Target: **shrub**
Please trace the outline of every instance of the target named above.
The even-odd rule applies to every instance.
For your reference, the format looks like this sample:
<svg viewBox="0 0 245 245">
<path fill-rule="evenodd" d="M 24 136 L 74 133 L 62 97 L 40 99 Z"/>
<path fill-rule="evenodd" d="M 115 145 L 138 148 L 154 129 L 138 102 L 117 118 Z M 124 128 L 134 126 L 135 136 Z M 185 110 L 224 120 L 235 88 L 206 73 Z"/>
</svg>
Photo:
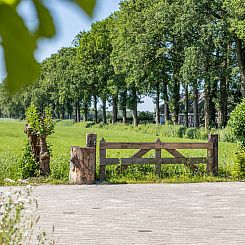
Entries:
<svg viewBox="0 0 245 245">
<path fill-rule="evenodd" d="M 245 99 L 243 99 L 241 103 L 237 105 L 233 111 L 232 111 L 228 125 L 230 127 L 231 131 L 237 140 L 241 142 L 242 145 L 245 145 Z"/>
<path fill-rule="evenodd" d="M 245 148 L 243 147 L 241 147 L 236 154 L 236 158 L 235 161 L 233 174 L 235 178 L 241 180 L 241 179 L 245 179 Z"/>
<path fill-rule="evenodd" d="M 27 187 L 22 189 L 8 192 L 0 193 L 0 244 L 9 244 L 13 245 L 24 244 L 31 244 L 31 242 L 42 245 L 49 244 L 54 244 L 54 241 L 47 239 L 45 232 L 41 232 L 36 236 L 34 235 L 35 225 L 38 223 L 39 217 L 37 210 L 38 207 L 37 202 L 31 195 L 32 187 Z"/>
<path fill-rule="evenodd" d="M 229 128 L 231 127 L 227 127 L 223 129 L 218 131 L 219 136 L 219 140 L 223 142 L 230 142 L 232 143 L 236 141 L 234 134 L 233 134 L 231 129 Z"/>
<path fill-rule="evenodd" d="M 139 116 L 138 117 L 139 121 L 152 122 L 154 121 L 154 113 L 146 111 L 141 111 L 143 112 L 139 112 Z"/>
<path fill-rule="evenodd" d="M 198 138 L 198 133 L 199 129 L 195 128 L 187 128 L 185 134 L 185 138 L 196 139 Z"/>
<path fill-rule="evenodd" d="M 26 111 L 26 123 L 24 132 L 27 134 L 29 142 L 31 146 L 26 150 L 30 150 L 33 157 L 38 164 L 41 175 L 46 176 L 44 175 L 49 175 L 50 171 L 50 148 L 47 142 L 47 136 L 48 136 L 54 133 L 54 129 L 55 123 L 53 119 L 52 120 L 52 115 L 51 108 L 47 107 L 44 110 L 44 114 L 42 115 L 39 114 L 37 107 L 35 107 L 33 103 Z"/>
<path fill-rule="evenodd" d="M 69 177 L 69 156 L 63 155 L 61 155 L 57 158 L 59 159 L 54 159 L 52 160 L 50 165 L 51 169 L 51 178 L 54 179 L 59 180 L 68 181 Z"/>
<path fill-rule="evenodd" d="M 27 141 L 22 151 L 22 157 L 19 162 L 19 171 L 22 179 L 26 179 L 32 177 L 36 177 L 39 173 L 39 167 L 37 161 L 35 160 L 31 150 L 31 146 L 29 141 Z"/>
<path fill-rule="evenodd" d="M 178 133 L 178 137 L 183 138 L 186 133 L 187 128 L 182 126 L 180 128 L 179 126 Z"/>
<path fill-rule="evenodd" d="M 208 138 L 209 131 L 204 128 L 199 128 L 198 137 L 198 139 L 207 140 Z"/>
</svg>

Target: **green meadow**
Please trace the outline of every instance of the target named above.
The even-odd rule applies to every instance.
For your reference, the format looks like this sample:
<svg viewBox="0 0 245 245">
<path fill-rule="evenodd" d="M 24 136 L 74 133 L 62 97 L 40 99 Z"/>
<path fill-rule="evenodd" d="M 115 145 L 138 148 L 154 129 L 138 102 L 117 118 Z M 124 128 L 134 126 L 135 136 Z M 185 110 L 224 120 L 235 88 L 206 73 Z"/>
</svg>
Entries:
<svg viewBox="0 0 245 245">
<path fill-rule="evenodd" d="M 159 137 L 162 142 L 205 142 L 206 140 L 191 139 L 172 137 L 164 137 L 161 133 L 161 129 L 156 130 L 154 125 L 148 125 L 147 128 L 152 128 L 152 130 L 147 130 L 143 127 L 136 130 L 130 126 L 126 127 L 121 125 L 111 126 L 89 126 L 85 123 L 73 123 L 70 121 L 59 121 L 55 127 L 55 133 L 47 139 L 51 145 L 52 150 L 51 169 L 51 176 L 47 178 L 38 178 L 31 180 L 38 183 L 42 182 L 53 183 L 68 183 L 70 150 L 70 146 L 85 146 L 86 133 L 96 133 L 99 141 L 103 137 L 106 141 L 133 142 L 155 142 Z M 162 172 L 161 176 L 154 175 L 154 165 L 135 166 L 131 166 L 123 172 L 120 165 L 107 167 L 107 181 L 113 183 L 159 182 L 190 182 L 213 181 L 226 181 L 233 180 L 232 176 L 235 154 L 238 144 L 225 142 L 219 142 L 219 177 L 207 176 L 205 172 L 205 166 L 200 164 L 198 173 L 192 173 L 188 168 L 183 165 L 166 165 L 162 166 Z M 20 179 L 20 175 L 18 167 L 19 161 L 21 157 L 23 147 L 27 137 L 24 131 L 24 127 L 25 123 L 22 121 L 2 119 L 0 121 L 0 184 L 6 184 L 4 179 L 8 178 L 14 180 Z M 129 157 L 138 150 L 109 150 L 107 156 L 122 157 Z M 206 150 L 184 150 L 180 152 L 188 156 L 206 156 Z M 147 156 L 149 157 L 154 156 L 154 152 L 150 151 Z M 162 155 L 169 157 L 168 153 L 162 150 Z M 99 164 L 99 154 L 97 154 L 97 168 Z M 97 149 L 99 148 L 97 143 Z"/>
</svg>

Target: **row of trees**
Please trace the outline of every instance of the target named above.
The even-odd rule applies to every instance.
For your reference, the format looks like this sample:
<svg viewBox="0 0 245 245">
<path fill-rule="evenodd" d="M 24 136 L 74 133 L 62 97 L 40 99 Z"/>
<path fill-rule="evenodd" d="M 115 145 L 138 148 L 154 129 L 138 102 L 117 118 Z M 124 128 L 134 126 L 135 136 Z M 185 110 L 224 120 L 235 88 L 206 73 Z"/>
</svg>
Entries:
<svg viewBox="0 0 245 245">
<path fill-rule="evenodd" d="M 107 122 L 107 109 L 108 104 L 112 105 L 112 123 L 117 122 L 119 109 L 122 113 L 123 122 L 127 122 L 127 109 L 132 110 L 134 125 L 138 125 L 138 115 L 137 106 L 142 96 L 150 96 L 154 99 L 156 116 L 156 123 L 160 123 L 160 100 L 164 100 L 164 112 L 166 120 L 170 120 L 170 113 L 173 121 L 178 124 L 178 116 L 180 112 L 180 101 L 184 99 L 184 112 L 187 120 L 190 109 L 194 114 L 194 126 L 199 128 L 200 110 L 198 105 L 200 94 L 204 94 L 204 119 L 206 128 L 214 126 L 225 127 L 229 113 L 245 94 L 245 4 L 243 0 L 127 0 L 120 3 L 120 10 L 107 18 L 92 25 L 91 30 L 78 33 L 70 48 L 64 48 L 41 63 L 41 73 L 39 79 L 33 84 L 14 95 L 10 95 L 5 88 L 5 82 L 1 84 L 0 99 L 0 115 L 11 117 L 22 117 L 31 101 L 42 110 L 47 106 L 52 106 L 56 118 L 70 118 L 74 116 L 77 122 L 81 119 L 81 112 L 85 121 L 92 105 L 94 116 L 94 121 L 98 123 L 98 101 L 101 100 L 103 123 Z"/>
</svg>

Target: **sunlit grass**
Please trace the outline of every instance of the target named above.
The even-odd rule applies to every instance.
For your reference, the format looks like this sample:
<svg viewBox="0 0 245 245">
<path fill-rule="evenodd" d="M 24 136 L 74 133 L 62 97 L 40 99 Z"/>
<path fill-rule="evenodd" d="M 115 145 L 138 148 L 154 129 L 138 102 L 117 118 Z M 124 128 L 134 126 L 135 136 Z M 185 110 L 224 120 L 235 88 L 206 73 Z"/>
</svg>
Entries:
<svg viewBox="0 0 245 245">
<path fill-rule="evenodd" d="M 55 133 L 48 138 L 52 146 L 52 152 L 53 156 L 51 162 L 51 166 L 52 174 L 48 181 L 51 182 L 67 182 L 68 178 L 70 151 L 70 146 L 85 146 L 86 133 L 97 133 L 98 141 L 103 138 L 107 141 L 130 142 L 155 142 L 159 137 L 162 142 L 207 142 L 204 140 L 197 140 L 169 137 L 157 136 L 154 134 L 145 132 L 143 126 L 141 131 L 132 127 L 125 130 L 119 126 L 110 128 L 96 127 L 86 128 L 84 123 L 76 124 L 67 123 L 58 123 L 55 129 Z M 17 166 L 26 137 L 24 133 L 24 127 L 25 123 L 23 121 L 9 120 L 0 120 L 0 183 L 3 183 L 4 178 L 18 179 L 19 177 Z M 189 173 L 185 166 L 174 165 L 172 166 L 162 166 L 163 174 L 160 178 L 154 174 L 154 166 L 132 166 L 126 173 L 120 173 L 120 166 L 108 167 L 108 180 L 115 182 L 133 182 L 137 181 L 156 182 L 188 182 L 192 178 L 193 182 L 200 181 L 203 177 L 208 182 L 208 178 L 199 175 L 193 176 L 193 173 Z M 220 178 L 226 177 L 231 175 L 235 152 L 237 147 L 235 143 L 219 142 L 219 156 Z M 137 150 L 110 150 L 107 155 L 121 158 L 125 157 L 129 157 L 134 154 Z M 197 156 L 199 157 L 206 156 L 206 150 L 180 150 L 185 156 Z M 162 150 L 162 157 L 170 157 L 166 151 Z M 150 151 L 146 157 L 154 157 L 154 151 Z M 99 163 L 99 154 L 97 154 L 97 166 Z"/>
</svg>

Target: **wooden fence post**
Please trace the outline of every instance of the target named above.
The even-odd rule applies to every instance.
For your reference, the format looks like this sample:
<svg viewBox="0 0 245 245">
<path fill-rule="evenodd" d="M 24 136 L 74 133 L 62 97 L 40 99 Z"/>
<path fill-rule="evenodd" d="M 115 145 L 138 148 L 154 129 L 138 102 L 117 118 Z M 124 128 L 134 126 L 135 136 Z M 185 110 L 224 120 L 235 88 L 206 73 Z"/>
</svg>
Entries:
<svg viewBox="0 0 245 245">
<path fill-rule="evenodd" d="M 155 172 L 159 177 L 161 173 L 161 164 L 155 164 Z M 159 158 L 160 161 L 161 157 L 161 149 L 156 149 L 155 152 L 155 158 Z M 160 144 L 161 142 L 159 138 L 158 138 L 156 142 L 156 144 Z"/>
<path fill-rule="evenodd" d="M 106 158 L 106 151 L 105 149 L 101 149 L 101 146 L 100 148 L 100 170 L 99 168 L 100 181 L 104 181 L 106 177 L 106 167 L 105 165 L 101 165 L 103 157 L 104 158 Z M 101 143 L 105 142 L 104 138 L 102 138 L 100 142 Z"/>
<path fill-rule="evenodd" d="M 86 134 L 86 147 L 89 147 L 94 148 L 95 152 L 95 157 L 94 155 L 95 162 L 93 163 L 94 167 L 94 171 L 95 181 L 96 179 L 96 152 L 97 138 L 97 134 L 93 133 L 90 133 Z"/>
<path fill-rule="evenodd" d="M 213 149 L 209 149 L 208 152 L 208 157 L 207 172 L 210 173 L 211 173 L 216 176 L 217 174 L 218 176 L 218 134 L 209 134 L 208 138 L 208 142 L 212 142 L 213 144 Z"/>
<path fill-rule="evenodd" d="M 97 148 L 96 147 L 97 134 L 91 133 L 87 134 L 86 135 L 86 146 L 89 147 L 93 147 Z"/>
</svg>

